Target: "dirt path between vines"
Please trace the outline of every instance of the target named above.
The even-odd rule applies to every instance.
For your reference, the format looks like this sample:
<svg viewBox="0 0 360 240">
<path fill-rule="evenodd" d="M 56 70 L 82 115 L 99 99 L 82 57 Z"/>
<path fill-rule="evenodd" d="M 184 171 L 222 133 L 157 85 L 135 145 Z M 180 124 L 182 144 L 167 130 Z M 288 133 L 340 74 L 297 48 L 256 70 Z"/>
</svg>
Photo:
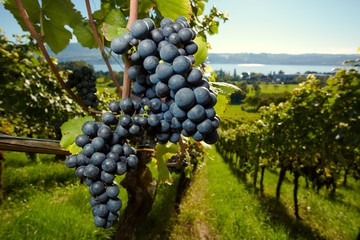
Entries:
<svg viewBox="0 0 360 240">
<path fill-rule="evenodd" d="M 214 229 L 212 229 L 209 223 L 213 214 L 212 213 L 209 205 L 207 197 L 208 193 L 207 167 L 204 163 L 196 174 L 187 192 L 180 205 L 180 214 L 178 215 L 177 224 L 174 228 L 171 235 L 170 239 L 175 240 L 181 239 L 183 240 L 188 239 L 211 240 L 219 239 Z"/>
</svg>

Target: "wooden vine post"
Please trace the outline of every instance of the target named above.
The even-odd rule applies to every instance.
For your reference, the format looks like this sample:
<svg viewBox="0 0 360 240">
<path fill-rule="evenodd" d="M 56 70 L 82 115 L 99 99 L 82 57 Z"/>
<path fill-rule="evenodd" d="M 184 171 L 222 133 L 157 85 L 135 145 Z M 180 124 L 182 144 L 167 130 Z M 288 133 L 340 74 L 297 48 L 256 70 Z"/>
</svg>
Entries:
<svg viewBox="0 0 360 240">
<path fill-rule="evenodd" d="M 3 184 L 2 177 L 3 163 L 4 159 L 2 151 L 0 151 L 0 205 L 2 204 L 3 200 Z"/>
</svg>

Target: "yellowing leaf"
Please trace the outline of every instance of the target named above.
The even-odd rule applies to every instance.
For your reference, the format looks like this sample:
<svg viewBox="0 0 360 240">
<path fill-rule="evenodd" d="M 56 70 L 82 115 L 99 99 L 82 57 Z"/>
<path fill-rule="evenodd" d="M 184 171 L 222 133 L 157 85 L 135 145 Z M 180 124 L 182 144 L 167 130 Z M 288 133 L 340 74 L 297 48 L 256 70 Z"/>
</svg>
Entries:
<svg viewBox="0 0 360 240">
<path fill-rule="evenodd" d="M 103 34 L 108 41 L 111 41 L 112 39 L 121 35 L 128 31 L 126 28 L 116 26 L 112 25 L 111 25 L 104 23 L 101 29 L 103 33 Z"/>
<path fill-rule="evenodd" d="M 88 116 L 84 117 L 72 119 L 66 122 L 60 127 L 61 129 L 62 137 L 60 141 L 60 145 L 64 148 L 68 148 L 70 145 L 74 143 L 75 139 L 78 135 L 82 134 L 82 130 L 81 129 L 83 124 L 87 121 L 94 121 L 94 118 L 90 117 L 91 116 Z"/>
<path fill-rule="evenodd" d="M 82 150 L 83 149 L 79 147 L 74 143 L 72 143 L 68 148 L 67 146 L 67 151 L 68 149 L 71 153 L 72 154 L 77 154 L 81 152 Z"/>
<path fill-rule="evenodd" d="M 182 1 L 176 0 L 154 0 L 155 4 L 158 9 L 163 17 L 166 17 L 171 19 L 174 20 L 179 16 L 183 16 L 187 18 L 188 19 L 190 19 L 192 13 L 191 8 L 190 1 L 188 0 L 180 0 Z"/>
<path fill-rule="evenodd" d="M 195 58 L 195 66 L 198 66 L 203 63 L 206 59 L 208 55 L 208 45 L 206 41 L 205 37 L 201 36 L 197 36 L 194 41 L 196 42 L 198 46 L 198 50 L 194 56 Z"/>
</svg>

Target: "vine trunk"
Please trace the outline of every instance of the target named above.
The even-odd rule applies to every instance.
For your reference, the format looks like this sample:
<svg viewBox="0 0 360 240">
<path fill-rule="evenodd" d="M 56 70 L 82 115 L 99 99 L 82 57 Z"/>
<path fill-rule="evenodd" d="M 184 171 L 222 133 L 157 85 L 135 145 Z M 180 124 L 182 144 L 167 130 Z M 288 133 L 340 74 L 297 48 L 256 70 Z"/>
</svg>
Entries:
<svg viewBox="0 0 360 240">
<path fill-rule="evenodd" d="M 127 190 L 128 198 L 128 202 L 123 216 L 119 225 L 117 229 L 116 238 L 118 240 L 122 240 L 135 239 L 136 227 L 143 223 L 151 209 L 154 202 L 155 197 L 157 188 L 157 182 L 153 177 L 150 171 L 146 165 L 151 160 L 152 152 L 146 151 L 138 151 L 137 155 L 139 160 L 138 166 L 136 170 L 128 172 L 125 177 L 121 182 L 121 185 Z"/>
</svg>

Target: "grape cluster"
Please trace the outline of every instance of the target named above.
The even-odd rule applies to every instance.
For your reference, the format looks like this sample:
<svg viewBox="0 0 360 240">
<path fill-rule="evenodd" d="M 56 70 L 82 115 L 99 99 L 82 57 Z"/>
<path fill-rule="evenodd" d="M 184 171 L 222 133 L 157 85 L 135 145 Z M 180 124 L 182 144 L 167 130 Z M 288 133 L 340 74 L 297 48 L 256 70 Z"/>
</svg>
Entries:
<svg viewBox="0 0 360 240">
<path fill-rule="evenodd" d="M 215 143 L 219 137 L 217 131 L 220 121 L 214 109 L 217 100 L 215 95 L 211 90 L 207 79 L 199 69 L 192 67 L 195 61 L 194 54 L 198 51 L 198 47 L 194 40 L 197 34 L 191 29 L 185 17 L 178 17 L 175 22 L 165 17 L 160 24 L 161 28 L 155 28 L 154 22 L 149 18 L 135 21 L 128 32 L 112 40 L 111 47 L 115 53 L 122 54 L 132 51 L 131 58 L 133 64 L 128 70 L 128 76 L 133 81 L 132 92 L 140 98 L 136 100 L 124 98 L 120 101 L 111 101 L 108 105 L 109 111 L 103 113 L 99 122 L 93 121 L 85 122 L 82 127 L 82 133 L 75 140 L 76 145 L 82 148 L 81 154 L 68 156 L 65 161 L 68 167 L 76 169 L 75 174 L 80 178 L 84 179 L 92 196 L 90 203 L 93 208 L 94 222 L 96 226 L 106 228 L 111 227 L 118 218 L 121 201 L 118 197 L 119 187 L 114 181 L 116 175 L 121 175 L 128 171 L 136 169 L 139 160 L 136 155 L 136 150 L 133 146 L 140 147 L 145 146 L 153 148 L 157 142 L 163 144 L 168 142 L 177 143 L 181 135 L 192 138 L 197 141 L 204 141 L 209 144 Z M 76 86 L 81 84 L 76 82 Z"/>
<path fill-rule="evenodd" d="M 153 127 L 157 127 L 156 138 L 159 143 L 177 142 L 181 135 L 192 138 L 197 141 L 204 141 L 209 144 L 215 143 L 219 137 L 217 131 L 220 121 L 214 109 L 217 100 L 215 95 L 211 90 L 207 77 L 203 75 L 201 70 L 193 67 L 195 60 L 194 55 L 198 49 L 198 45 L 194 41 L 196 34 L 184 17 L 178 17 L 174 22 L 168 18 L 163 18 L 160 24 L 160 28 L 155 28 L 154 22 L 149 18 L 135 21 L 130 27 L 130 31 L 112 40 L 111 47 L 115 53 L 122 54 L 133 51 L 130 56 L 133 65 L 128 69 L 128 76 L 133 81 L 132 92 L 141 98 L 144 109 L 149 109 L 148 122 Z"/>
<path fill-rule="evenodd" d="M 85 66 L 78 70 L 74 70 L 73 73 L 69 74 L 68 79 L 66 83 L 68 87 L 72 89 L 76 88 L 78 96 L 83 100 L 85 105 L 88 107 L 96 107 L 98 104 L 96 93 L 97 89 L 96 88 L 96 78 L 93 74 L 93 71 L 89 68 Z"/>
<path fill-rule="evenodd" d="M 94 216 L 94 222 L 97 227 L 110 228 L 119 217 L 119 211 L 122 205 L 122 201 L 118 196 L 120 189 L 114 180 L 116 175 L 121 175 L 132 169 L 136 169 L 138 163 L 138 159 L 136 155 L 136 149 L 128 144 L 125 138 L 120 137 L 112 128 L 118 123 L 118 119 L 111 112 L 107 112 L 102 115 L 103 122 L 88 121 L 83 124 L 82 129 L 83 134 L 78 135 L 75 140 L 75 144 L 82 148 L 82 152 L 76 155 L 72 155 L 66 158 L 65 163 L 68 168 L 76 168 L 75 175 L 84 180 L 89 189 L 91 196 L 90 203 L 92 207 L 92 211 Z"/>
</svg>

